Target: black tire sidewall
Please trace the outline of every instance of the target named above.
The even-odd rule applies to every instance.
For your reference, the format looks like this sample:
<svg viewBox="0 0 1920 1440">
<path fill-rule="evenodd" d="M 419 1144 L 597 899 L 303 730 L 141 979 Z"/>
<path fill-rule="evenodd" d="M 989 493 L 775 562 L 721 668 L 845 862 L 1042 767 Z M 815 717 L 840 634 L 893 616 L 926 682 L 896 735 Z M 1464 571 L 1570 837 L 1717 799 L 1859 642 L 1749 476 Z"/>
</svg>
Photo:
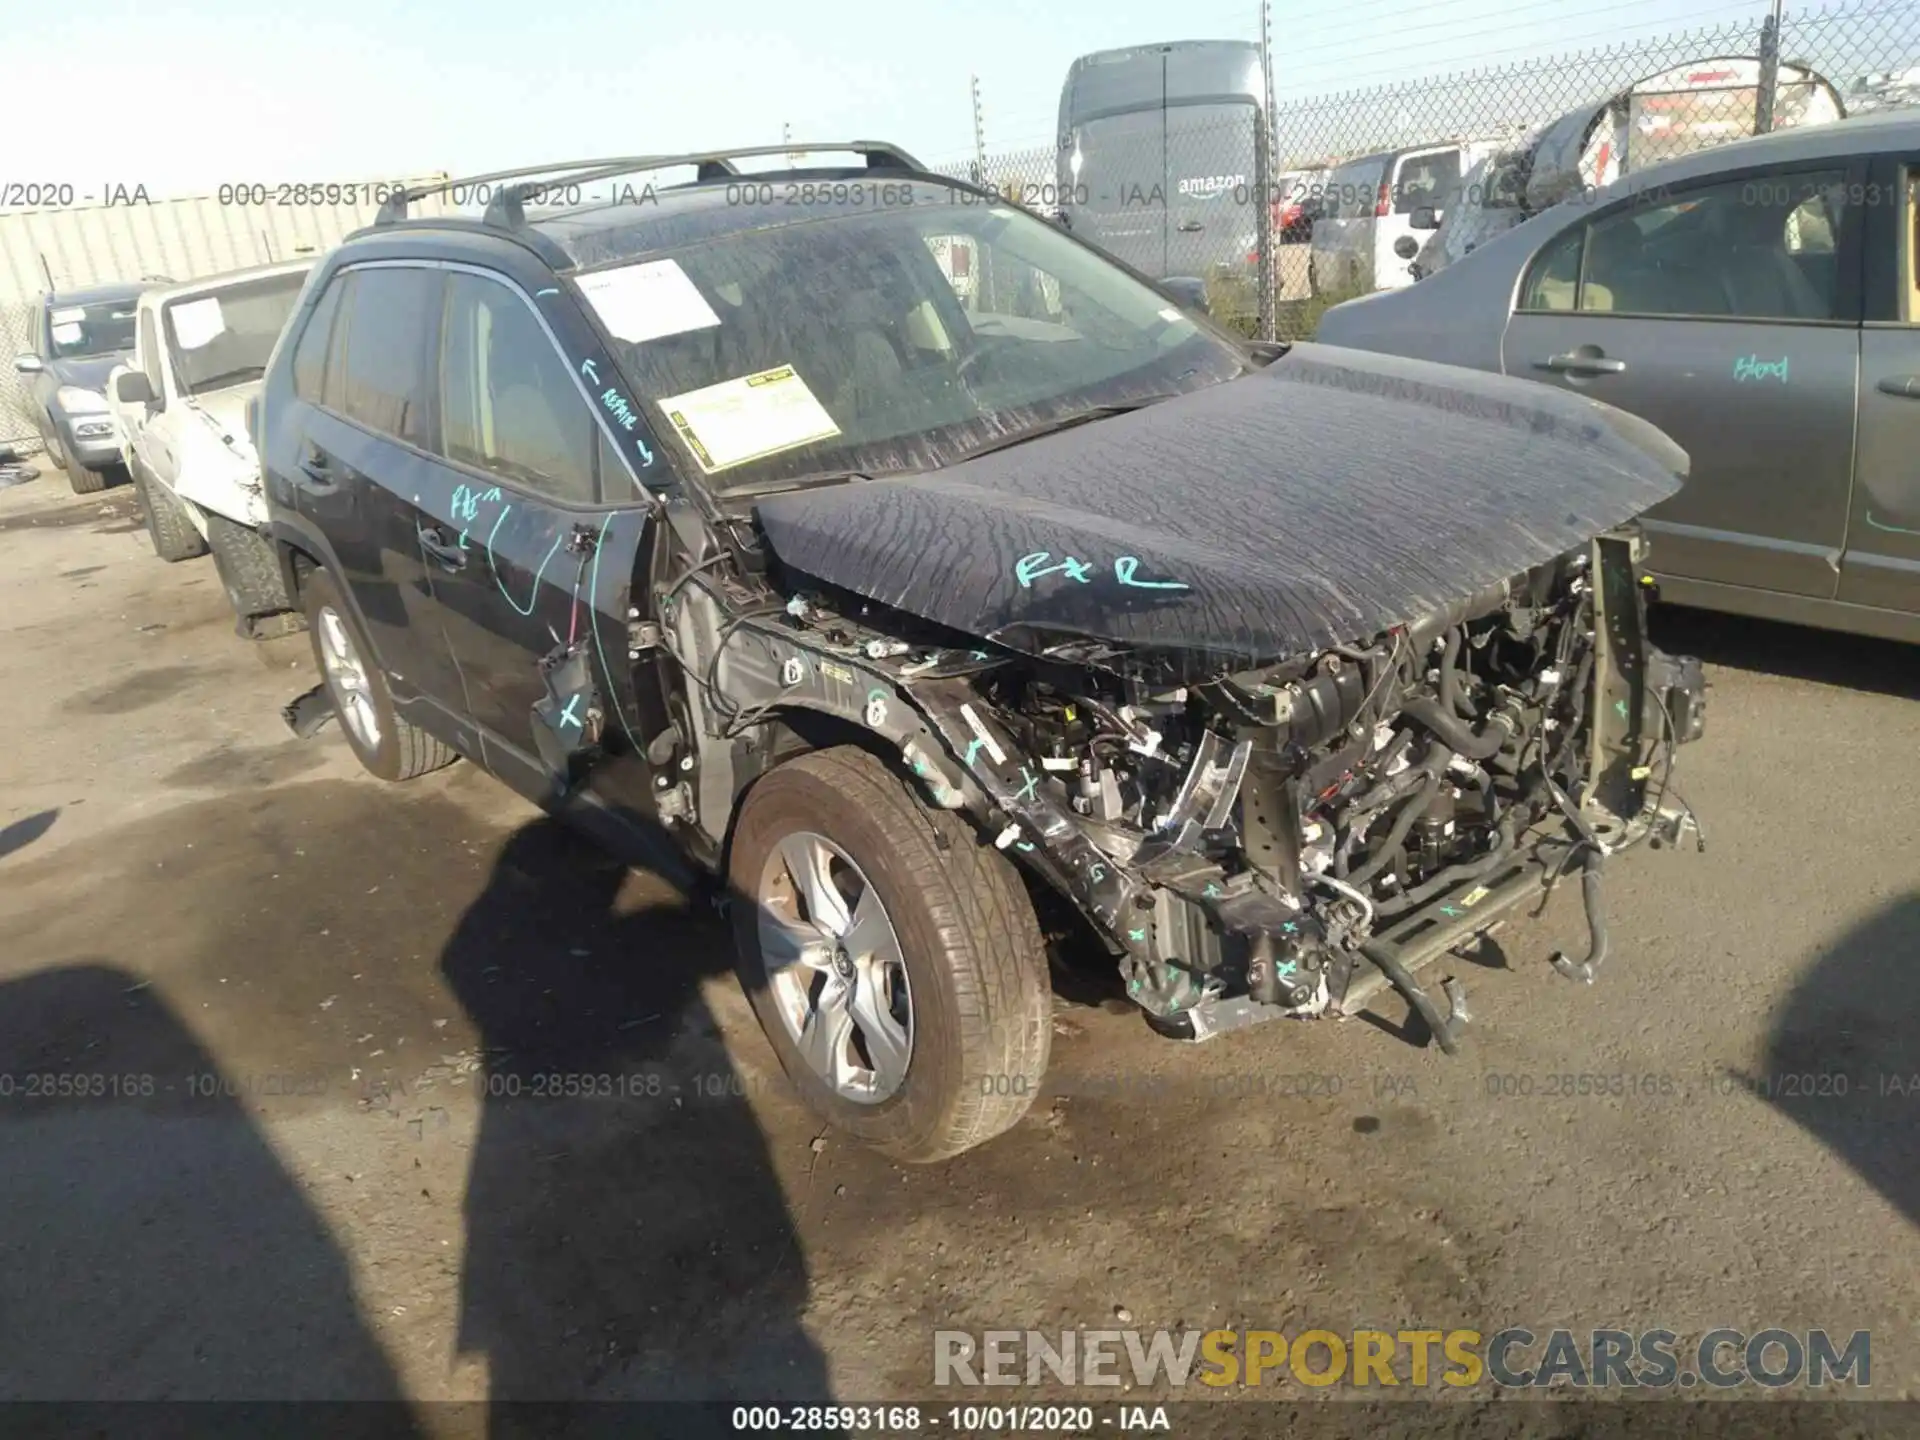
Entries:
<svg viewBox="0 0 1920 1440">
<path fill-rule="evenodd" d="M 400 779 L 399 722 L 384 675 L 372 657 L 372 651 L 357 617 L 329 573 L 317 570 L 308 577 L 302 592 L 302 607 L 306 615 L 316 668 L 334 703 L 338 728 L 363 767 L 378 779 L 393 781 Z M 368 680 L 368 690 L 380 729 L 380 744 L 370 752 L 346 722 L 344 708 L 324 661 L 322 627 L 318 619 L 322 608 L 332 608 L 346 625 Z"/>
<path fill-rule="evenodd" d="M 984 1079 L 966 1074 L 967 1058 L 954 992 L 940 958 L 954 948 L 940 934 L 925 897 L 902 861 L 902 847 L 932 840 L 893 832 L 850 797 L 804 766 L 786 765 L 756 784 L 742 809 L 730 851 L 731 908 L 737 969 L 749 1000 L 783 1068 L 805 1102 L 832 1124 L 863 1142 L 901 1158 L 916 1158 L 931 1136 L 943 1132 L 956 1092 Z M 912 996 L 912 1048 L 906 1077 L 894 1095 L 873 1105 L 853 1102 L 836 1093 L 799 1052 L 769 984 L 758 941 L 758 891 L 762 870 L 781 837 L 805 829 L 829 838 L 852 858 L 879 894 L 899 940 Z"/>
</svg>

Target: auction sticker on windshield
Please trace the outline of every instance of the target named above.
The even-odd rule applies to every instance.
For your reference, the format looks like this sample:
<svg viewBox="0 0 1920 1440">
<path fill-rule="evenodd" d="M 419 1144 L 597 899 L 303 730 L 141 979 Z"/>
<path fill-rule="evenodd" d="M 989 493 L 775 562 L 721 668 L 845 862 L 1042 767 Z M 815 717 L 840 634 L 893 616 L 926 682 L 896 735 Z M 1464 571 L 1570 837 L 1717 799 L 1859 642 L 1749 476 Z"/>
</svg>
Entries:
<svg viewBox="0 0 1920 1440">
<path fill-rule="evenodd" d="M 620 266 L 577 277 L 576 284 L 611 336 L 634 344 L 721 324 L 721 320 L 675 259 L 664 259 Z"/>
<path fill-rule="evenodd" d="M 708 474 L 841 434 L 839 427 L 790 364 L 696 390 L 661 401 L 661 408 Z"/>
<path fill-rule="evenodd" d="M 176 303 L 168 309 L 176 343 L 183 349 L 190 350 L 204 347 L 226 330 L 224 316 L 217 296 L 209 296 Z"/>
</svg>

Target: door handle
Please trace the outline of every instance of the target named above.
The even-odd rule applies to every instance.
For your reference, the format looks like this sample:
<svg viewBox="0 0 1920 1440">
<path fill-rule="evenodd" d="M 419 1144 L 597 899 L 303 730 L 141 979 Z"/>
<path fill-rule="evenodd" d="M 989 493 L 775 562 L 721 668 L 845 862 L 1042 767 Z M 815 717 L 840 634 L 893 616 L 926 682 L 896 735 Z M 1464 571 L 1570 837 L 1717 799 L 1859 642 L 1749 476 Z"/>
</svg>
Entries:
<svg viewBox="0 0 1920 1440">
<path fill-rule="evenodd" d="M 417 537 L 422 550 L 448 571 L 457 571 L 466 567 L 469 552 L 456 542 L 449 541 L 439 529 L 428 526 L 417 527 Z"/>
<path fill-rule="evenodd" d="M 1180 223 L 1176 228 L 1180 233 L 1199 233 L 1205 228 L 1200 222 L 1188 220 Z"/>
<path fill-rule="evenodd" d="M 1879 392 L 1893 396 L 1904 398 L 1920 399 L 1920 374 L 1883 377 L 1878 381 L 1876 387 Z"/>
<path fill-rule="evenodd" d="M 1549 357 L 1536 363 L 1536 367 L 1559 373 L 1581 375 L 1620 374 L 1628 368 L 1623 360 L 1606 357 L 1597 353 L 1586 354 L 1576 351 Z"/>
<path fill-rule="evenodd" d="M 313 493 L 320 494 L 330 493 L 339 487 L 333 477 L 332 463 L 324 453 L 315 448 L 309 448 L 298 462 L 298 469 L 305 478 L 304 482 L 295 482 Z"/>
</svg>

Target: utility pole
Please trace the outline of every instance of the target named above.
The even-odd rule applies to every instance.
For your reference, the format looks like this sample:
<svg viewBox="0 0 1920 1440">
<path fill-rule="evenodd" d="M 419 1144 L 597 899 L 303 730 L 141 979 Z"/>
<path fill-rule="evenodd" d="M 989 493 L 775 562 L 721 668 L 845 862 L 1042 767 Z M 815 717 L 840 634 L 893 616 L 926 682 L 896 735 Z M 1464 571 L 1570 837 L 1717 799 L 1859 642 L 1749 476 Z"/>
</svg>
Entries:
<svg viewBox="0 0 1920 1440">
<path fill-rule="evenodd" d="M 1273 223 L 1275 207 L 1275 107 L 1272 61 L 1272 0 L 1261 0 L 1260 29 L 1260 49 L 1264 102 L 1255 139 L 1256 155 L 1256 230 L 1259 259 L 1258 325 L 1261 339 L 1276 339 L 1279 258 L 1278 247 L 1280 238 Z"/>
<path fill-rule="evenodd" d="M 982 106 L 979 80 L 976 74 L 970 77 L 970 84 L 975 153 L 972 181 L 976 185 L 984 185 L 986 165 Z"/>
</svg>

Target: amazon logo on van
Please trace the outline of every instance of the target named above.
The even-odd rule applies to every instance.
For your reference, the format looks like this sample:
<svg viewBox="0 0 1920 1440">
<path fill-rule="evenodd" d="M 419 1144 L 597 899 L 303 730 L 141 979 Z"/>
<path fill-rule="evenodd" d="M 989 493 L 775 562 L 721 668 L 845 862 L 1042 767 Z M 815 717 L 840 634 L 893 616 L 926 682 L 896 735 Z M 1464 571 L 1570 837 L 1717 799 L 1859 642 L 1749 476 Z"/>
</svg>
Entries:
<svg viewBox="0 0 1920 1440">
<path fill-rule="evenodd" d="M 1177 191 L 1184 196 L 1195 196 L 1210 197 L 1238 187 L 1244 188 L 1247 184 L 1245 175 L 1234 174 L 1183 178 L 1178 182 Z"/>
</svg>

